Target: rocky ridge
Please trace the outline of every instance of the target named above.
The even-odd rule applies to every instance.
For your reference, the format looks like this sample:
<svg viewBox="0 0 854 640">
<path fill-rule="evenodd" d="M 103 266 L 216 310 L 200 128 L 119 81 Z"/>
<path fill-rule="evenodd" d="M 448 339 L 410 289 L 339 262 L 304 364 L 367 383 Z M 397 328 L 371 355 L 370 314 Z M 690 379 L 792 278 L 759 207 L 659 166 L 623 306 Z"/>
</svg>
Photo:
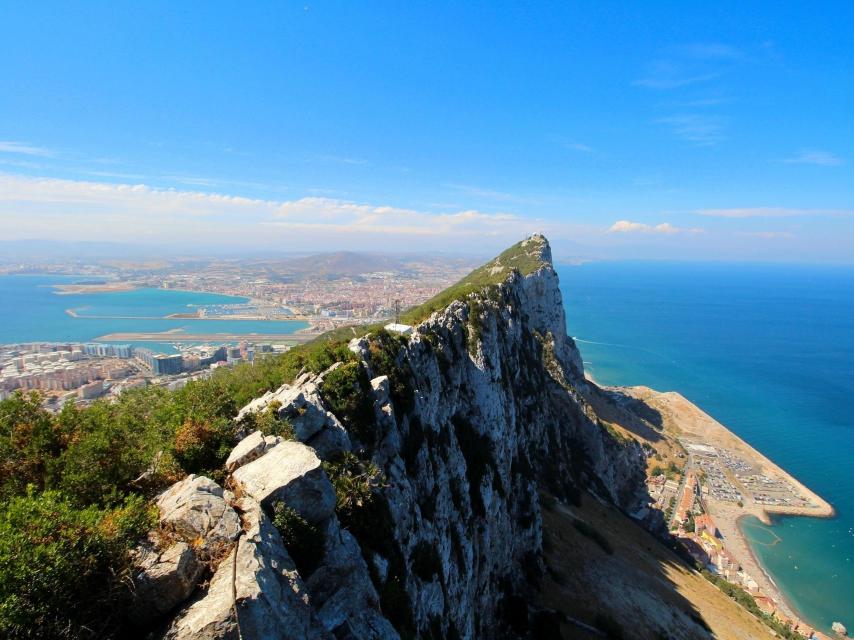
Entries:
<svg viewBox="0 0 854 640">
<path fill-rule="evenodd" d="M 536 234 L 481 270 L 501 277 L 431 314 L 407 338 L 376 332 L 350 340 L 353 363 L 337 363 L 320 374 L 307 373 L 247 405 L 238 417 L 272 408 L 293 426 L 293 441 L 256 432 L 244 435 L 228 459 L 226 488 L 193 475 L 171 487 L 159 499 L 161 526 L 175 535 L 171 545 L 142 553 L 136 581 L 141 616 L 163 616 L 164 638 L 279 638 L 522 637 L 548 622 L 548 615 L 528 607 L 529 595 L 544 571 L 541 494 L 571 501 L 583 490 L 627 512 L 634 510 L 644 475 L 644 455 L 637 442 L 615 438 L 600 423 L 584 399 L 585 383 L 580 355 L 567 333 L 563 306 L 547 240 Z M 344 510 L 338 485 L 327 471 L 346 455 L 379 471 L 369 477 L 370 498 Z M 331 380 L 341 379 L 346 367 L 356 378 L 349 405 L 332 401 Z M 203 562 L 213 572 L 209 584 L 197 588 Z M 513 268 L 520 256 L 526 268 Z M 301 543 L 313 543 L 309 555 Z"/>
</svg>

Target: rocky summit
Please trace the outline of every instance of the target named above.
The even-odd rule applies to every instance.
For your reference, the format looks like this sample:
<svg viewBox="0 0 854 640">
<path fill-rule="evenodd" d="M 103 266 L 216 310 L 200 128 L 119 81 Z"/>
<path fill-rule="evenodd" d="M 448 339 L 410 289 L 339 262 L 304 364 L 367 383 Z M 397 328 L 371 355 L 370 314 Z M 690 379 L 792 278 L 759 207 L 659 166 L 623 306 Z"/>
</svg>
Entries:
<svg viewBox="0 0 854 640">
<path fill-rule="evenodd" d="M 235 422 L 242 437 L 228 458 L 223 486 L 203 477 L 188 477 L 167 490 L 158 500 L 161 528 L 171 532 L 170 545 L 144 553 L 136 575 L 139 612 L 160 617 L 163 638 L 334 638 L 345 639 L 544 637 L 559 633 L 552 611 L 538 607 L 533 594 L 544 571 L 542 499 L 572 501 L 583 493 L 623 511 L 634 510 L 644 479 L 644 455 L 638 443 L 618 439 L 603 427 L 584 398 L 586 386 L 580 355 L 567 333 L 563 305 L 547 239 L 536 234 L 485 265 L 433 301 L 403 317 L 415 326 L 405 337 L 376 327 L 348 339 L 348 357 L 318 373 L 306 373 L 246 405 Z M 291 429 L 285 437 L 246 431 L 252 417 L 267 413 L 287 422 Z"/>
</svg>

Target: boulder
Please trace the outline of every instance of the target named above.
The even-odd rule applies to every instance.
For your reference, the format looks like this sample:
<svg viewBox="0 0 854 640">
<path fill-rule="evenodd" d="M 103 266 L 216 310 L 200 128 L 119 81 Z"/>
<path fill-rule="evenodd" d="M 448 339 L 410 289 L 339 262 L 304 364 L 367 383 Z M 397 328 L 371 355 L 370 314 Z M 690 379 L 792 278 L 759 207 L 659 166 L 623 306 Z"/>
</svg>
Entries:
<svg viewBox="0 0 854 640">
<path fill-rule="evenodd" d="M 283 501 L 308 521 L 315 524 L 323 522 L 333 513 L 336 499 L 332 486 L 321 465 L 320 460 L 313 449 L 299 442 L 284 441 L 270 450 L 263 456 L 237 469 L 231 477 L 238 496 L 250 498 L 270 509 L 277 501 Z"/>
<path fill-rule="evenodd" d="M 203 565 L 197 558 L 193 550 L 185 542 L 181 541 L 173 544 L 161 553 L 151 546 L 143 546 L 136 551 L 137 565 L 134 575 L 134 599 L 129 613 L 133 619 L 140 622 L 148 622 L 169 612 L 186 599 L 194 590 L 203 570 Z"/>
<path fill-rule="evenodd" d="M 333 414 L 328 413 L 326 427 L 319 432 L 310 439 L 306 441 L 306 444 L 313 448 L 322 460 L 329 460 L 334 459 L 344 452 L 351 450 L 351 444 L 347 432 L 341 424 Z"/>
<path fill-rule="evenodd" d="M 296 638 L 310 640 L 325 640 L 331 638 L 317 622 L 312 614 L 305 586 L 283 544 L 279 534 L 257 503 L 244 499 L 239 506 L 244 515 L 246 534 L 239 539 L 234 549 L 220 564 L 205 594 L 180 612 L 164 635 L 169 640 L 200 640 Z"/>
<path fill-rule="evenodd" d="M 158 497 L 157 504 L 160 511 L 160 525 L 181 536 L 185 541 L 201 541 L 205 547 L 218 546 L 231 543 L 240 532 L 240 523 L 237 513 L 225 501 L 222 487 L 206 477 L 192 474 L 183 480 L 173 485 Z"/>
<path fill-rule="evenodd" d="M 282 439 L 276 436 L 264 436 L 261 431 L 255 431 L 240 441 L 232 451 L 225 463 L 226 470 L 231 473 L 240 467 L 260 457 L 269 449 L 279 443 Z"/>
<path fill-rule="evenodd" d="M 279 410 L 279 415 L 290 421 L 293 427 L 295 437 L 299 440 L 304 442 L 319 432 L 327 423 L 327 413 L 316 394 L 316 384 L 309 383 L 302 387 L 289 389 L 276 397 L 282 404 Z"/>
</svg>

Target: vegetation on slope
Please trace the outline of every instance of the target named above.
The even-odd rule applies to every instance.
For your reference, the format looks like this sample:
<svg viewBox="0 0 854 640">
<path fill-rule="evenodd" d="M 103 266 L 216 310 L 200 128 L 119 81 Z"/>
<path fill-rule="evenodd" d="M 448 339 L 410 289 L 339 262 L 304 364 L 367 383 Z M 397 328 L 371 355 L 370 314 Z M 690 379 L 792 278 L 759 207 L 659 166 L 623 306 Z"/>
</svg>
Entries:
<svg viewBox="0 0 854 640">
<path fill-rule="evenodd" d="M 504 282 L 514 270 L 525 276 L 538 270 L 543 264 L 541 253 L 545 240 L 542 236 L 533 236 L 529 239 L 514 245 L 489 262 L 476 269 L 459 281 L 424 303 L 408 310 L 401 317 L 402 322 L 408 324 L 419 324 L 434 312 L 445 308 L 454 301 L 466 299 L 470 294 L 481 291 L 486 288 L 494 287 Z"/>
<path fill-rule="evenodd" d="M 124 623 L 122 612 L 130 594 L 127 578 L 130 563 L 128 551 L 154 523 L 147 500 L 164 487 L 189 473 L 204 474 L 221 481 L 224 475 L 222 465 L 234 443 L 233 415 L 248 401 L 295 378 L 301 370 L 320 372 L 339 361 L 352 362 L 355 358 L 343 340 L 323 339 L 254 363 L 216 370 L 208 379 L 191 382 L 176 392 L 150 386 L 126 391 L 115 402 L 99 401 L 84 409 L 68 403 L 57 415 L 42 409 L 40 395 L 18 393 L 0 403 L 0 637 L 105 637 L 119 633 Z M 250 427 L 288 435 L 287 425 L 278 423 L 271 413 L 254 417 Z"/>
<path fill-rule="evenodd" d="M 369 346 L 375 375 L 389 375 L 391 397 L 398 410 L 406 411 L 414 404 L 407 365 L 398 358 L 403 338 L 387 334 L 379 324 L 338 329 L 284 354 L 214 371 L 209 378 L 192 382 L 175 392 L 152 386 L 125 391 L 115 402 L 102 400 L 82 409 L 71 402 L 55 415 L 42 408 L 39 393 L 16 394 L 0 403 L 0 637 L 62 636 L 67 638 L 106 637 L 121 634 L 126 621 L 123 612 L 130 596 L 130 550 L 157 519 L 149 498 L 188 473 L 204 474 L 220 482 L 224 477 L 223 463 L 234 443 L 233 415 L 250 400 L 295 379 L 301 371 L 321 372 L 337 362 L 345 363 L 327 377 L 321 393 L 368 451 L 373 443 L 365 400 L 367 376 L 346 345 L 350 339 L 372 333 Z M 527 275 L 542 267 L 543 240 L 538 236 L 514 246 L 428 302 L 406 312 L 403 322 L 418 323 L 431 313 L 486 287 L 492 291 L 514 271 Z M 340 516 L 355 529 L 371 529 L 359 511 L 381 514 L 383 504 L 372 498 L 377 473 L 363 461 L 343 460 L 328 467 L 338 494 Z M 269 411 L 248 417 L 246 427 L 289 437 L 293 434 L 288 424 Z M 303 539 L 301 524 L 282 511 L 276 524 L 293 539 Z"/>
</svg>

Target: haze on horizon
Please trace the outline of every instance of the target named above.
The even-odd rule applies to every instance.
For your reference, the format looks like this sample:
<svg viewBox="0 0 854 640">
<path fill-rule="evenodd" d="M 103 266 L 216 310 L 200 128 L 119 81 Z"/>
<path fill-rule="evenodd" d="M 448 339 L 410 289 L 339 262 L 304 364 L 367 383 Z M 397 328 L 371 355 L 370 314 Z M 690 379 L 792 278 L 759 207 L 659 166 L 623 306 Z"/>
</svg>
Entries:
<svg viewBox="0 0 854 640">
<path fill-rule="evenodd" d="M 445 251 L 490 254 L 536 230 L 548 234 L 557 256 L 854 262 L 854 83 L 854 57 L 849 32 L 854 6 L 839 1 L 819 10 L 793 3 L 726 3 L 705 7 L 570 3 L 505 6 L 439 3 L 408 5 L 405 15 L 381 4 L 299 3 L 206 4 L 204 9 L 156 1 L 142 6 L 8 4 L 0 7 L 0 212 L 2 240 L 126 244 L 150 248 L 250 251 Z"/>
</svg>

